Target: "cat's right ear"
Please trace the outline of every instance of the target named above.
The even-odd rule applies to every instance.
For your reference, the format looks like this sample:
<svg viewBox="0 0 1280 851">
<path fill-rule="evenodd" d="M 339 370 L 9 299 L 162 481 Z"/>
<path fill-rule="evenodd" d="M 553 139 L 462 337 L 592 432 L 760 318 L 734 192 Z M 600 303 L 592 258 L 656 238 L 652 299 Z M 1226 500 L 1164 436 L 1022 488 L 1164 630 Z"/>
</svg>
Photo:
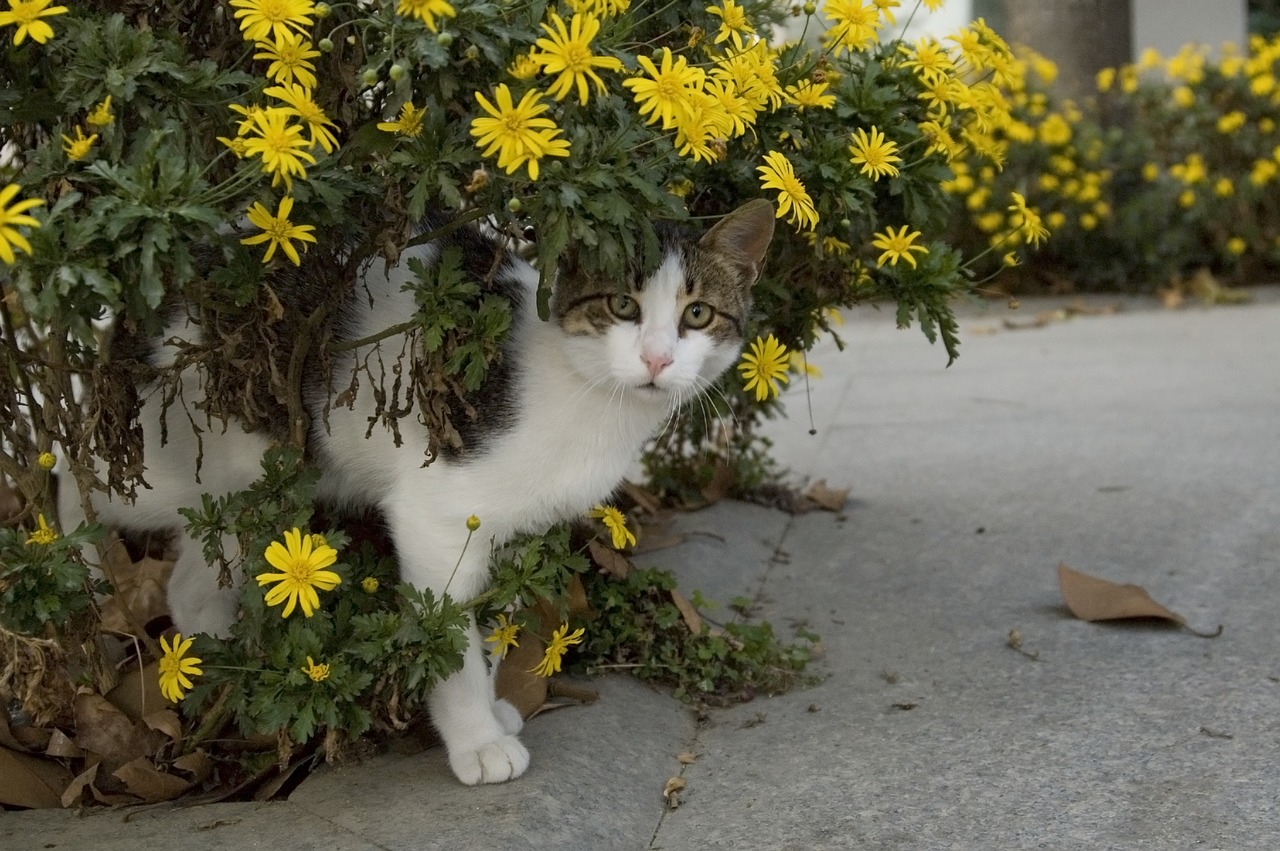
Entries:
<svg viewBox="0 0 1280 851">
<path fill-rule="evenodd" d="M 755 199 L 742 205 L 727 215 L 702 237 L 699 243 L 700 247 L 723 254 L 750 268 L 752 272 L 751 281 L 756 281 L 763 267 L 764 257 L 774 231 L 775 213 L 772 203 L 764 199 Z"/>
</svg>

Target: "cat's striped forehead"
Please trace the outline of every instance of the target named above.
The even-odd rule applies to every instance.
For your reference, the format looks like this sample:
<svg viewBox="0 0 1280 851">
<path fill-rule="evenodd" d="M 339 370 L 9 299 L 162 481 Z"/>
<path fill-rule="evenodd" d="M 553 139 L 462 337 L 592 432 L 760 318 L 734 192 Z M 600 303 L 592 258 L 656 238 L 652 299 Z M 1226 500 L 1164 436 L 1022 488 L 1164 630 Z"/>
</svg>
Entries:
<svg viewBox="0 0 1280 851">
<path fill-rule="evenodd" d="M 715 319 L 702 331 L 727 342 L 741 339 L 744 332 L 743 324 L 750 306 L 750 288 L 754 280 L 754 272 L 729 258 L 699 245 L 687 237 L 668 235 L 659 265 L 648 273 L 633 269 L 630 280 L 622 282 L 577 273 L 571 270 L 557 281 L 553 308 L 554 318 L 569 335 L 602 335 L 622 320 L 610 306 L 610 298 L 624 293 L 639 304 L 639 321 L 676 321 L 686 307 L 697 302 L 707 304 L 715 313 Z"/>
</svg>

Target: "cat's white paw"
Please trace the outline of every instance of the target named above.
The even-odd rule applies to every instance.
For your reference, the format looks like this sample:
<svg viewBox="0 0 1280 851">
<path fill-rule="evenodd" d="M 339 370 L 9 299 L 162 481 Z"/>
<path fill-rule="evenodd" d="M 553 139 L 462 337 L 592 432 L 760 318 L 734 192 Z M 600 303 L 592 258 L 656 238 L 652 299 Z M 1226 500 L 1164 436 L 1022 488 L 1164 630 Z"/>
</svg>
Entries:
<svg viewBox="0 0 1280 851">
<path fill-rule="evenodd" d="M 518 709 L 506 699 L 496 699 L 493 705 L 493 712 L 498 722 L 506 733 L 513 736 L 519 733 L 523 727 L 524 721 Z"/>
<path fill-rule="evenodd" d="M 467 785 L 476 785 L 482 783 L 498 783 L 517 778 L 527 769 L 530 760 L 528 751 L 514 735 L 506 735 L 494 741 L 486 743 L 476 748 L 466 748 L 449 754 L 450 767 L 461 782 Z"/>
</svg>

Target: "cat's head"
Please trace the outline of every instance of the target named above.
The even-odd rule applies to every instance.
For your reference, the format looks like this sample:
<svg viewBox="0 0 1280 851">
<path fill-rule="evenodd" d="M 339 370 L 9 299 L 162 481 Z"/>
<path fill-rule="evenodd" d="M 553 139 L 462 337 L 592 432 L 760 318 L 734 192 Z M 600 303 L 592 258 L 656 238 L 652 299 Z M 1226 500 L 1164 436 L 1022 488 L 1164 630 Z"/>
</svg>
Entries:
<svg viewBox="0 0 1280 851">
<path fill-rule="evenodd" d="M 658 401 L 682 401 L 704 390 L 740 356 L 751 299 L 751 288 L 759 275 L 774 226 L 774 209 L 768 201 L 756 199 L 736 209 L 700 238 L 676 231 L 665 232 L 662 259 L 656 271 L 638 272 L 623 287 L 615 280 L 584 274 L 572 260 L 561 269 L 552 303 L 553 320 L 561 326 L 570 360 L 585 382 L 606 390 Z"/>
</svg>

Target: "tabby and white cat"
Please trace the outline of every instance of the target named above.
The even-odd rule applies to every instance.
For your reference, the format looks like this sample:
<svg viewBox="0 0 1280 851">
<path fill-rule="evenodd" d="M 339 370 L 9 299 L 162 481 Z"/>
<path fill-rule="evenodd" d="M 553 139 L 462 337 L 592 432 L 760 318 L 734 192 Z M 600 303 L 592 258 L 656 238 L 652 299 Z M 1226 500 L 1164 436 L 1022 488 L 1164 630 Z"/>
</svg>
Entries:
<svg viewBox="0 0 1280 851">
<path fill-rule="evenodd" d="M 624 286 L 562 268 L 554 286 L 550 321 L 539 321 L 535 301 L 538 272 L 477 230 L 443 237 L 473 255 L 463 268 L 483 269 L 477 283 L 512 300 L 512 326 L 488 380 L 473 400 L 475 420 L 457 423 L 465 446 L 443 450 L 430 466 L 421 466 L 428 440 L 415 421 L 400 424 L 404 444 L 396 448 L 389 430 L 377 428 L 366 438 L 374 407 L 370 392 L 359 393 L 351 407 L 336 405 L 321 413 L 354 367 L 380 345 L 392 361 L 406 342 L 399 336 L 338 353 L 330 371 L 313 366 L 304 394 L 312 421 L 307 454 L 322 472 L 319 488 L 322 498 L 345 508 L 377 507 L 386 519 L 404 581 L 464 600 L 482 591 L 488 575 L 488 546 L 464 548 L 469 515 L 482 518 L 482 535 L 500 545 L 517 533 L 541 532 L 557 521 L 579 517 L 614 491 L 646 440 L 683 404 L 706 390 L 739 356 L 754 282 L 773 232 L 773 207 L 757 199 L 731 213 L 699 239 L 671 229 L 665 233 L 661 265 Z M 261 475 L 260 461 L 272 437 L 236 427 L 205 430 L 200 448 L 192 431 L 171 414 L 166 440 L 161 440 L 161 393 L 144 389 L 145 488 L 133 503 L 96 496 L 94 506 L 102 523 L 133 530 L 182 530 L 176 507 L 200 505 L 202 492 L 216 495 L 244 489 Z M 435 687 L 428 704 L 455 774 L 466 785 L 517 778 L 528 766 L 529 754 L 516 736 L 523 722 L 511 704 L 496 699 L 479 633 L 473 622 L 462 669 Z M 333 340 L 363 340 L 402 322 L 416 311 L 407 257 L 435 263 L 443 246 L 433 243 L 409 251 L 398 265 L 369 261 L 333 321 Z M 198 543 L 180 535 L 181 548 L 167 592 L 174 621 L 183 633 L 225 634 L 236 615 L 236 589 L 220 589 Z M 163 339 L 199 340 L 197 320 L 184 315 L 172 322 Z M 61 516 L 73 526 L 80 512 L 74 488 L 65 486 Z M 182 377 L 186 403 L 201 398 L 200 377 L 189 369 Z M 176 352 L 168 343 L 149 352 L 157 365 L 172 363 Z M 197 482 L 196 457 L 202 448 L 204 459 Z M 223 551 L 236 553 L 235 540 L 227 538 Z"/>
</svg>

